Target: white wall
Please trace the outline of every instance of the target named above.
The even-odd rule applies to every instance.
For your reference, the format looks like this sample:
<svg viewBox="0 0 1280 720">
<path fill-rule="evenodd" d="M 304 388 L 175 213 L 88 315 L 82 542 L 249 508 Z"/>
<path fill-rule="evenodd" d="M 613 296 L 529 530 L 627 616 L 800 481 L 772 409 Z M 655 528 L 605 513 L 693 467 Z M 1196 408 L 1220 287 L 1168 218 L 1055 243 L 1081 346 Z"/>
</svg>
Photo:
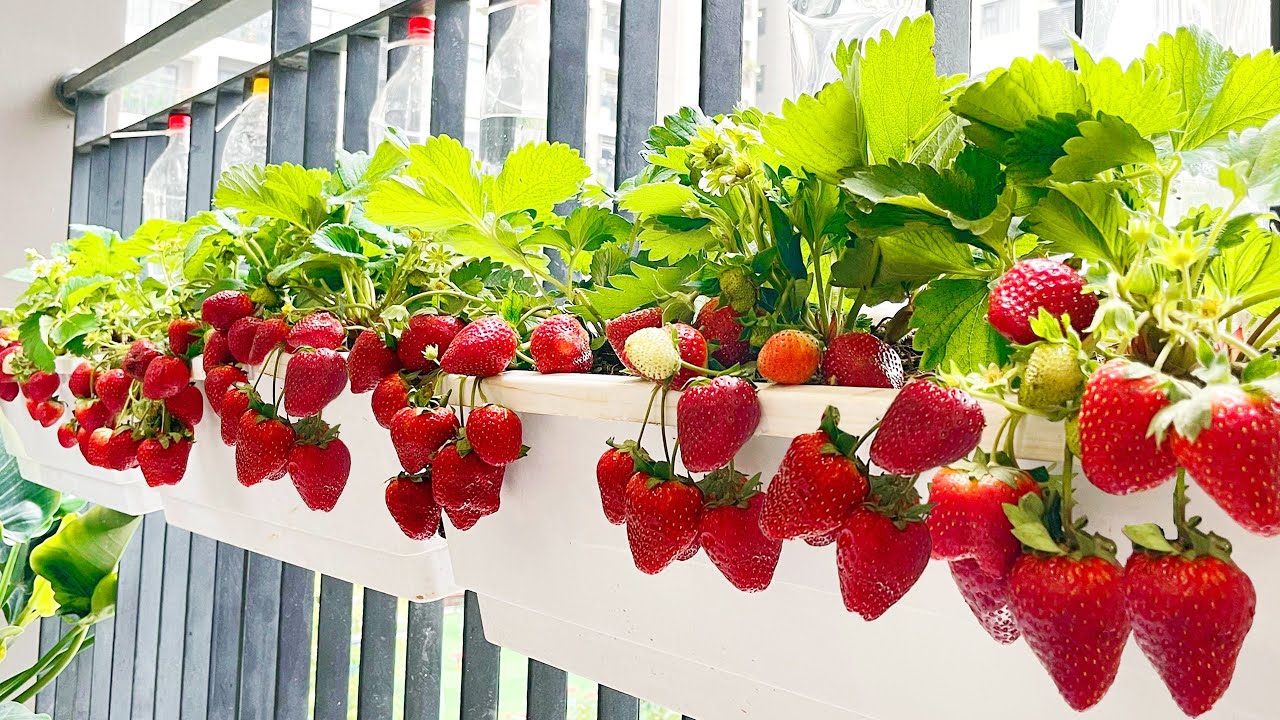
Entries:
<svg viewBox="0 0 1280 720">
<path fill-rule="evenodd" d="M 52 95 L 53 84 L 67 69 L 88 67 L 122 43 L 124 27 L 124 0 L 45 0 L 41 2 L 5 2 L 5 20 L 0 25 L 0 143 L 0 216 L 5 226 L 0 241 L 0 275 L 22 262 L 25 247 L 48 248 L 51 243 L 66 236 L 73 118 L 56 104 Z M 0 279 L 0 305 L 10 305 L 22 286 L 11 281 Z"/>
</svg>

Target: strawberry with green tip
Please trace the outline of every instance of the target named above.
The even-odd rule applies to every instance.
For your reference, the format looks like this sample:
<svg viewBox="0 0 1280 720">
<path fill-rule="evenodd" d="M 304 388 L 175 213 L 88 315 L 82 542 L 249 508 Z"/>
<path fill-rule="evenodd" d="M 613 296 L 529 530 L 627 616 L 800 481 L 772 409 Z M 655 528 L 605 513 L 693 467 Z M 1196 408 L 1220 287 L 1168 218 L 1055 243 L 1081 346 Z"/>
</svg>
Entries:
<svg viewBox="0 0 1280 720">
<path fill-rule="evenodd" d="M 920 378 L 907 383 L 894 399 L 881 421 L 870 448 L 870 461 L 885 471 L 899 475 L 913 475 L 957 461 L 975 449 L 985 426 L 985 416 L 977 402 L 961 389 L 941 386 L 927 379 Z"/>
<path fill-rule="evenodd" d="M 522 424 L 519 416 L 508 408 L 492 404 L 489 404 L 473 410 L 467 415 L 464 431 L 465 439 L 472 451 L 488 464 L 494 466 L 505 466 L 522 456 L 528 449 L 522 445 Z"/>
<path fill-rule="evenodd" d="M 740 473 L 724 468 L 705 477 L 699 484 L 706 501 L 699 520 L 698 542 L 712 562 L 726 579 L 742 592 L 762 592 L 771 584 L 782 550 L 782 541 L 767 537 L 760 528 L 760 518 L 766 495 L 759 490 L 759 475 L 749 479 Z"/>
<path fill-rule="evenodd" d="M 292 426 L 279 418 L 264 414 L 262 409 L 252 408 L 239 416 L 238 433 L 235 445 L 235 463 L 237 480 L 246 487 L 255 485 L 264 481 L 280 480 L 286 474 L 289 454 L 295 442 L 295 432 Z M 264 408 L 269 413 L 271 408 Z"/>
<path fill-rule="evenodd" d="M 150 488 L 175 485 L 181 481 L 187 468 L 192 442 L 188 437 L 175 437 L 166 435 L 158 438 L 145 438 L 137 447 L 137 462 L 146 483 Z"/>
<path fill-rule="evenodd" d="M 638 330 L 646 328 L 661 328 L 663 319 L 662 310 L 658 307 L 651 307 L 630 312 L 609 320 L 605 321 L 605 331 L 606 337 L 615 354 L 627 369 L 635 371 L 631 364 L 625 351 L 625 345 L 628 338 Z"/>
<path fill-rule="evenodd" d="M 531 333 L 529 351 L 537 371 L 543 374 L 566 373 L 583 373 L 590 370 L 592 363 L 590 338 L 575 315 L 568 314 L 558 314 L 542 320 Z"/>
<path fill-rule="evenodd" d="M 441 519 L 441 509 L 434 499 L 432 483 L 429 475 L 417 475 L 402 473 L 387 483 L 384 500 L 389 512 L 403 533 L 408 537 L 415 540 L 426 540 L 436 535 L 439 530 Z"/>
<path fill-rule="evenodd" d="M 201 319 L 219 331 L 226 333 L 234 322 L 253 313 L 255 304 L 247 293 L 235 290 L 223 290 L 209 296 L 203 300 L 201 308 Z"/>
<path fill-rule="evenodd" d="M 903 387 L 904 373 L 901 357 L 892 347 L 874 335 L 864 332 L 852 332 L 839 335 L 831 340 L 823 357 L 821 370 L 823 382 L 830 385 L 892 389 Z"/>
<path fill-rule="evenodd" d="M 658 573 L 673 562 L 696 542 L 703 503 L 703 493 L 691 482 L 671 475 L 669 469 L 663 464 L 635 472 L 625 488 L 626 521 L 628 541 L 635 565 L 641 572 L 652 575 Z"/>
<path fill-rule="evenodd" d="M 855 456 L 859 439 L 839 429 L 839 411 L 830 405 L 824 412 L 818 431 L 801 435 L 792 440 L 769 487 L 761 518 L 761 528 L 767 536 L 779 540 L 829 535 L 840 528 L 867 496 L 869 488 L 865 470 Z"/>
<path fill-rule="evenodd" d="M 372 391 L 382 379 L 403 367 L 396 352 L 389 347 L 376 330 L 366 329 L 358 334 L 347 357 L 347 368 L 352 392 L 358 394 Z"/>
<path fill-rule="evenodd" d="M 314 511 L 329 512 L 335 507 L 347 484 L 351 469 L 351 455 L 349 449 L 338 436 L 338 427 L 329 425 L 318 418 L 308 418 L 295 425 L 296 440 L 288 453 L 287 470 L 292 482 L 306 506 Z"/>
<path fill-rule="evenodd" d="M 837 570 L 845 608 L 869 621 L 879 617 L 902 598 L 917 582 L 927 566 L 931 553 L 930 534 L 923 521 L 929 506 L 921 504 L 911 478 L 883 476 L 872 479 L 869 502 L 856 509 L 841 526 L 836 539 Z"/>
<path fill-rule="evenodd" d="M 454 337 L 440 358 L 440 367 L 446 373 L 484 378 L 501 374 L 514 359 L 519 340 L 514 330 L 504 319 L 498 316 L 487 316 L 469 323 Z"/>
<path fill-rule="evenodd" d="M 411 317 L 399 338 L 396 352 L 399 360 L 407 371 L 423 372 L 433 370 L 464 327 L 464 323 L 455 316 L 442 314 L 420 313 Z M 495 336 L 506 336 L 496 325 L 491 327 Z M 472 331 L 473 335 L 484 328 L 492 325 L 491 321 Z M 499 343 L 505 348 L 505 341 Z"/>
<path fill-rule="evenodd" d="M 1034 348 L 1027 359 L 1018 392 L 1018 403 L 1034 410 L 1049 411 L 1070 405 L 1080 398 L 1086 379 L 1081 369 L 1081 362 L 1078 349 L 1064 343 L 1041 343 Z"/>
<path fill-rule="evenodd" d="M 290 330 L 286 338 L 286 347 L 289 352 L 295 352 L 304 347 L 335 350 L 341 347 L 346 337 L 346 331 L 341 321 L 328 311 L 319 310 L 302 317 Z"/>
<path fill-rule="evenodd" d="M 1081 403 L 1079 417 L 1079 432 L 1081 468 L 1086 478 L 1098 489 L 1111 494 L 1123 495 L 1157 487 L 1172 478 L 1175 472 L 1175 460 L 1169 442 L 1163 442 L 1149 430 L 1158 413 L 1169 405 L 1169 400 L 1153 370 L 1140 364 L 1115 358 L 1098 368 L 1087 381 Z"/>
<path fill-rule="evenodd" d="M 677 404 L 677 435 L 680 441 L 682 462 L 690 472 L 708 472 L 727 465 L 752 436 L 759 424 L 761 412 L 755 386 L 743 378 L 732 376 L 721 376 L 713 379 L 693 381 L 682 393 Z"/>
</svg>

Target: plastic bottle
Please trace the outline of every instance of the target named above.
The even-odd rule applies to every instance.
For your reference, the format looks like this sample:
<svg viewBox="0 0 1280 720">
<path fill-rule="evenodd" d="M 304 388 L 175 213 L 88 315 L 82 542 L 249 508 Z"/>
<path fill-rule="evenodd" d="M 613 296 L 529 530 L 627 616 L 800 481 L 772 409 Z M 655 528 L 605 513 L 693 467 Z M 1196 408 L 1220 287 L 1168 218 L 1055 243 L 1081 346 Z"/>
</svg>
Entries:
<svg viewBox="0 0 1280 720">
<path fill-rule="evenodd" d="M 541 0 L 518 0 L 511 22 L 495 48 L 486 72 L 480 130 L 480 161 L 486 173 L 495 173 L 500 169 L 507 155 L 514 149 L 527 143 L 546 139 L 547 91 L 547 69 L 549 60 L 550 22 L 547 4 Z"/>
<path fill-rule="evenodd" d="M 371 153 L 383 140 L 388 128 L 397 128 L 410 143 L 423 143 L 430 134 L 431 95 L 432 87 L 434 22 L 430 17 L 410 17 L 402 65 L 388 80 L 379 92 L 370 115 L 368 148 Z"/>
<path fill-rule="evenodd" d="M 256 77 L 253 82 L 251 96 L 229 128 L 229 135 L 224 147 L 220 170 L 224 172 L 231 167 L 245 164 L 262 165 L 266 164 L 268 119 L 269 79 L 265 77 Z"/>
<path fill-rule="evenodd" d="M 182 222 L 186 217 L 186 194 L 188 175 L 191 118 L 189 114 L 176 112 L 169 115 L 167 124 L 168 144 L 146 175 L 143 186 L 143 219 L 163 219 Z"/>
</svg>

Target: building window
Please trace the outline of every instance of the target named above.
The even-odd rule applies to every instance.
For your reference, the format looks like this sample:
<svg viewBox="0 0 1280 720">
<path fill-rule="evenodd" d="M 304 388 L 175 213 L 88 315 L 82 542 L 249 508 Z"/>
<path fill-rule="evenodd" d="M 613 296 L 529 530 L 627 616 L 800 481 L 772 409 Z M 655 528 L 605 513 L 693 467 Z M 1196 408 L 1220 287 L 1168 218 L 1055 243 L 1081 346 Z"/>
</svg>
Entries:
<svg viewBox="0 0 1280 720">
<path fill-rule="evenodd" d="M 606 55 L 618 56 L 620 46 L 620 4 L 613 2 L 605 3 L 604 12 L 604 24 L 601 37 L 601 44 L 602 52 Z"/>
<path fill-rule="evenodd" d="M 1018 24 L 1018 9 L 1015 0 L 994 0 L 981 8 L 981 32 L 984 37 L 1004 34 L 1016 31 Z"/>
</svg>

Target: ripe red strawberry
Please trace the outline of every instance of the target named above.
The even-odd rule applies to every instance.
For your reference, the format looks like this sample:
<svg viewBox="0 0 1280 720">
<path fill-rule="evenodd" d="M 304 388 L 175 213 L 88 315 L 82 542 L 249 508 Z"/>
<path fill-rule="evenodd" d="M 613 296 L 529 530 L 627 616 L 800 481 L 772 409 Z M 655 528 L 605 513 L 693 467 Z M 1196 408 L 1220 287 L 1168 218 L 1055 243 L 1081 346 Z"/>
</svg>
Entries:
<svg viewBox="0 0 1280 720">
<path fill-rule="evenodd" d="M 237 383 L 247 382 L 247 375 L 240 368 L 230 365 L 221 365 L 214 368 L 207 370 L 204 384 L 206 395 L 215 414 L 221 414 L 222 399 L 226 395 L 226 390 Z M 233 419 L 238 418 L 238 415 L 233 415 Z"/>
<path fill-rule="evenodd" d="M 409 385 L 401 374 L 397 372 L 386 376 L 376 385 L 371 397 L 371 406 L 374 417 L 383 428 L 390 428 L 393 417 L 402 409 L 409 407 Z"/>
<path fill-rule="evenodd" d="M 0 400 L 7 402 L 13 401 L 19 393 L 19 386 L 16 382 L 10 381 L 0 381 Z"/>
<path fill-rule="evenodd" d="M 1208 407 L 1197 414 L 1207 416 L 1207 425 L 1193 433 L 1206 419 L 1189 427 L 1186 434 L 1178 431 L 1177 420 L 1170 441 L 1173 455 L 1202 489 L 1235 521 L 1250 532 L 1268 537 L 1280 534 L 1280 406 L 1270 396 L 1250 392 L 1236 385 L 1210 385 L 1201 391 L 1201 396 L 1186 402 L 1194 409 Z M 1082 422 L 1082 445 L 1085 437 L 1085 427 Z"/>
<path fill-rule="evenodd" d="M 740 314 L 726 303 L 721 305 L 719 298 L 711 298 L 700 309 L 693 324 L 707 340 L 716 343 L 717 347 L 712 355 L 722 366 L 727 367 L 743 362 L 748 359 L 750 352 L 750 343 L 743 338 L 744 328 L 739 322 Z M 693 364 L 705 366 L 706 362 Z"/>
<path fill-rule="evenodd" d="M 114 368 L 98 375 L 95 382 L 95 394 L 111 414 L 118 414 L 126 403 L 133 381 L 122 369 Z"/>
<path fill-rule="evenodd" d="M 668 566 L 696 541 L 703 502 L 702 492 L 692 483 L 652 476 L 645 472 L 636 472 L 629 481 L 625 489 L 627 537 L 636 568 L 647 574 L 656 574 Z"/>
<path fill-rule="evenodd" d="M 822 348 L 817 338 L 803 330 L 787 329 L 778 332 L 769 337 L 761 348 L 757 360 L 757 372 L 765 379 L 778 384 L 791 385 L 807 383 L 816 372 L 821 358 Z"/>
<path fill-rule="evenodd" d="M 163 400 L 174 396 L 190 385 L 190 370 L 184 360 L 175 356 L 169 355 L 160 357 L 151 362 L 147 370 L 143 383 L 142 390 L 144 397 L 153 400 Z"/>
<path fill-rule="evenodd" d="M 1127 561 L 1125 572 L 1125 594 L 1135 640 L 1160 675 L 1182 712 L 1193 718 L 1207 712 L 1226 691 L 1231 681 L 1240 649 L 1252 625 L 1256 607 L 1254 587 L 1248 576 L 1230 561 L 1209 555 L 1201 555 L 1191 558 L 1177 554 L 1159 554 L 1136 550 Z"/>
<path fill-rule="evenodd" d="M 464 431 L 466 439 L 472 451 L 488 464 L 495 466 L 504 466 L 518 459 L 524 450 L 522 443 L 522 424 L 518 415 L 505 407 L 489 404 L 471 411 L 467 417 Z"/>
<path fill-rule="evenodd" d="M 440 366 L 446 373 L 481 377 L 489 377 L 502 373 L 514 358 L 518 341 L 515 331 L 500 316 L 488 316 L 472 322 L 457 333 L 440 359 Z M 402 335 L 401 360 L 405 360 Z"/>
<path fill-rule="evenodd" d="M 289 415 L 296 417 L 306 417 L 318 414 L 331 402 L 343 393 L 347 383 L 346 364 L 344 358 L 335 350 L 324 348 L 312 349 L 304 348 L 290 357 L 287 366 L 284 387 L 284 408 Z"/>
<path fill-rule="evenodd" d="M 1130 627 L 1125 601 L 1123 572 L 1118 566 L 1096 555 L 1073 560 L 1070 556 L 1025 553 L 1016 562 L 1009 578 L 1010 600 L 1020 633 L 1047 671 L 1065 700 L 1075 710 L 1082 711 L 1096 704 L 1114 682 Z"/>
<path fill-rule="evenodd" d="M 944 388 L 926 379 L 916 379 L 905 385 L 890 405 L 871 444 L 870 457 L 873 463 L 890 473 L 909 476 L 959 460 L 976 448 L 985 424 L 985 417 L 981 408 L 968 394 L 957 388 Z"/>
<path fill-rule="evenodd" d="M 388 482 L 385 493 L 385 503 L 392 517 L 406 536 L 416 540 L 426 540 L 437 534 L 441 518 L 441 509 L 433 497 L 432 481 L 428 478 L 403 473 Z"/>
<path fill-rule="evenodd" d="M 543 374 L 562 373 L 583 373 L 591 370 L 592 358 L 589 336 L 576 317 L 569 314 L 562 314 L 545 318 L 531 333 L 529 351 L 538 372 Z"/>
<path fill-rule="evenodd" d="M 347 367 L 352 392 L 359 394 L 373 390 L 381 379 L 401 369 L 401 363 L 395 351 L 390 350 L 376 331 L 365 329 L 358 334 L 347 357 Z"/>
<path fill-rule="evenodd" d="M 185 474 L 192 444 L 188 438 L 168 438 L 167 443 L 155 438 L 147 438 L 138 445 L 137 460 L 145 481 L 149 487 L 158 487 L 178 484 Z"/>
<path fill-rule="evenodd" d="M 615 447 L 611 438 L 610 443 L 611 447 L 605 451 L 597 462 L 596 475 L 604 514 L 610 523 L 621 526 L 625 521 L 625 492 L 627 483 L 636 472 L 634 459 L 631 454 L 634 443 L 630 441 Z"/>
<path fill-rule="evenodd" d="M 754 433 L 760 421 L 760 406 L 754 385 L 740 377 L 721 376 L 705 382 L 697 380 L 685 389 L 677 402 L 677 433 L 681 447 L 681 457 L 686 468 L 692 472 L 708 472 L 727 465 Z"/>
<path fill-rule="evenodd" d="M 162 355 L 158 348 L 148 339 L 139 339 L 132 343 L 121 362 L 121 367 L 127 375 L 140 381 L 145 377 L 145 373 L 151 362 Z"/>
<path fill-rule="evenodd" d="M 37 370 L 30 375 L 26 381 L 21 384 L 22 393 L 28 401 L 43 402 L 51 399 L 60 387 L 60 378 L 56 373 Z"/>
<path fill-rule="evenodd" d="M 1081 334 L 1090 325 L 1099 306 L 1097 295 L 1084 293 L 1085 279 L 1071 267 L 1058 261 L 1046 258 L 1030 258 L 1018 262 L 998 279 L 990 294 L 988 320 L 995 330 L 1015 344 L 1030 344 L 1038 339 L 1029 322 L 1038 315 L 1041 307 L 1047 310 L 1056 318 L 1068 313 L 1073 328 Z"/>
<path fill-rule="evenodd" d="M 454 339 L 464 327 L 464 323 L 456 317 L 450 315 L 422 313 L 411 317 L 406 327 L 400 335 L 397 347 L 397 355 L 404 368 L 410 371 L 429 371 L 435 369 L 439 360 L 445 353 Z"/>
<path fill-rule="evenodd" d="M 1173 477 L 1175 470 L 1174 456 L 1169 443 L 1161 443 L 1147 432 L 1155 415 L 1169 404 L 1156 376 L 1144 366 L 1115 358 L 1093 372 L 1086 385 L 1079 415 L 1079 429 L 1082 471 L 1092 484 L 1105 492 L 1122 495 L 1156 487 Z"/>
<path fill-rule="evenodd" d="M 224 290 L 213 294 L 203 300 L 201 310 L 201 320 L 226 334 L 234 322 L 251 314 L 254 310 L 254 304 L 248 293 L 232 290 Z"/>
<path fill-rule="evenodd" d="M 204 408 L 204 399 L 198 388 L 193 385 L 188 385 L 175 395 L 165 400 L 165 407 L 169 414 L 178 420 L 188 428 L 194 428 L 202 420 Z"/>
<path fill-rule="evenodd" d="M 92 365 L 86 362 L 80 362 L 73 370 L 68 380 L 68 389 L 75 398 L 85 399 L 93 397 L 93 388 L 96 378 L 96 372 Z"/>
<path fill-rule="evenodd" d="M 302 347 L 310 347 L 318 349 L 336 349 L 342 346 L 346 337 L 346 331 L 341 321 L 328 311 L 320 310 L 311 313 L 303 317 L 293 326 L 286 339 L 287 349 L 291 352 L 295 352 Z"/>
<path fill-rule="evenodd" d="M 765 501 L 764 493 L 754 493 L 744 498 L 728 498 L 729 503 L 718 505 L 713 503 L 701 513 L 698 540 L 708 557 L 726 579 L 737 588 L 745 592 L 764 591 L 770 584 L 782 552 L 782 541 L 768 538 L 760 528 L 760 517 Z"/>
<path fill-rule="evenodd" d="M 708 367 L 708 347 L 706 338 L 695 327 L 682 323 L 671 323 L 676 332 L 676 342 L 681 362 L 697 367 Z M 671 379 L 671 389 L 682 390 L 694 377 L 699 377 L 702 373 L 683 366 Z"/>
<path fill-rule="evenodd" d="M 996 642 L 1007 645 L 1016 641 L 1020 636 L 1010 605 L 1008 577 L 989 576 L 974 559 L 949 560 L 950 570 L 954 581 L 966 603 L 983 628 Z M 934 547 L 936 556 L 936 540 Z"/>
<path fill-rule="evenodd" d="M 57 438 L 60 445 L 64 448 L 69 449 L 76 446 L 78 441 L 77 438 L 78 427 L 72 422 L 60 424 L 57 430 Z"/>
<path fill-rule="evenodd" d="M 138 453 L 140 441 L 134 438 L 131 429 L 122 429 L 112 430 L 105 428 L 101 428 L 93 434 L 107 433 L 106 440 L 101 449 L 101 458 L 106 468 L 121 471 L 138 467 Z"/>
<path fill-rule="evenodd" d="M 396 412 L 390 424 L 391 440 L 403 469 L 410 474 L 418 473 L 431 464 L 442 447 L 457 434 L 460 424 L 455 414 L 446 407 L 437 407 L 428 409 L 408 407 Z"/>
<path fill-rule="evenodd" d="M 351 468 L 351 454 L 341 439 L 333 437 L 320 444 L 295 444 L 289 452 L 287 470 L 296 489 L 308 508 L 328 513 L 335 507 L 349 479 Z"/>
<path fill-rule="evenodd" d="M 197 341 L 202 324 L 193 318 L 183 317 L 177 317 L 170 321 L 167 330 L 167 335 L 170 352 L 176 355 L 185 357 L 193 344 Z"/>
<path fill-rule="evenodd" d="M 235 454 L 237 480 L 244 486 L 251 486 L 266 480 L 274 481 L 283 477 L 286 471 L 289 453 L 295 441 L 295 433 L 292 427 L 277 418 L 269 418 L 252 409 L 240 415 Z"/>
<path fill-rule="evenodd" d="M 252 391 L 248 385 L 238 384 L 229 388 L 225 391 L 221 405 L 222 409 L 220 427 L 220 435 L 223 442 L 229 446 L 235 446 L 239 436 L 241 417 L 247 413 L 250 405 Z"/>
<path fill-rule="evenodd" d="M 108 468 L 106 448 L 113 435 L 112 429 L 103 427 L 88 433 L 87 438 L 83 434 L 86 430 L 81 428 L 79 440 L 81 452 L 87 462 L 95 467 Z"/>
<path fill-rule="evenodd" d="M 257 325 L 249 351 L 248 363 L 254 365 L 261 364 L 265 362 L 270 354 L 284 343 L 290 332 L 289 324 L 281 317 L 273 317 L 264 320 Z"/>
<path fill-rule="evenodd" d="M 973 463 L 962 463 L 939 470 L 930 483 L 929 502 L 934 505 L 927 519 L 934 559 L 952 560 L 973 559 L 987 575 L 1005 578 L 1021 553 L 1021 542 L 1011 533 L 1012 527 L 1003 509 L 1004 504 L 1017 505 L 1021 497 L 1029 493 L 1041 493 L 1038 484 L 1026 473 L 1015 468 L 988 464 L 984 455 Z"/>
<path fill-rule="evenodd" d="M 683 550 L 675 558 L 676 562 L 683 562 L 691 559 L 697 555 L 701 549 L 701 545 L 697 536 L 695 536 L 694 540 Z"/>
<path fill-rule="evenodd" d="M 57 423 L 62 416 L 65 409 L 65 405 L 56 400 L 37 401 L 32 399 L 27 399 L 26 404 L 29 415 L 43 427 L 50 427 Z"/>
<path fill-rule="evenodd" d="M 616 355 L 626 368 L 634 371 L 624 351 L 626 340 L 631 334 L 640 329 L 662 327 L 662 309 L 657 307 L 652 307 L 630 312 L 615 318 L 606 321 L 605 326 L 606 337 Z"/>
<path fill-rule="evenodd" d="M 867 496 L 869 489 L 868 481 L 853 454 L 857 439 L 838 429 L 839 414 L 834 407 L 827 407 L 818 431 L 798 436 L 792 440 L 770 485 L 762 513 L 761 528 L 767 536 L 779 540 L 828 535 L 841 527 L 855 509 Z"/>
<path fill-rule="evenodd" d="M 87 428 L 91 432 L 109 424 L 113 419 L 112 414 L 100 400 L 87 402 L 76 407 L 73 411 L 77 424 L 80 428 Z"/>
<path fill-rule="evenodd" d="M 434 497 L 458 530 L 469 530 L 482 517 L 495 513 L 499 508 L 502 482 L 506 468 L 488 465 L 473 452 L 463 453 L 456 442 L 441 449 L 432 463 L 432 482 Z"/>
<path fill-rule="evenodd" d="M 831 340 L 823 359 L 822 370 L 823 380 L 826 384 L 851 387 L 892 388 L 902 388 L 904 373 L 901 358 L 893 348 L 875 336 L 864 332 L 853 332 L 840 335 Z"/>
<path fill-rule="evenodd" d="M 207 374 L 216 366 L 232 362 L 234 359 L 231 353 L 225 334 L 217 330 L 209 330 L 205 336 L 205 342 L 202 354 L 202 367 Z"/>
<path fill-rule="evenodd" d="M 263 320 L 253 316 L 247 316 L 235 321 L 227 332 L 226 336 L 229 349 L 232 356 L 235 360 L 241 363 L 251 364 L 253 357 L 253 349 L 259 327 L 263 324 Z"/>
<path fill-rule="evenodd" d="M 93 432 L 84 427 L 79 427 L 76 433 L 76 443 L 81 454 L 85 461 L 92 465 L 96 465 L 96 463 L 90 461 L 91 439 Z"/>
<path fill-rule="evenodd" d="M 894 520 L 870 509 L 860 507 L 852 513 L 837 536 L 837 567 L 845 608 L 869 621 L 879 617 L 902 598 L 915 584 L 927 566 L 930 555 L 930 537 L 927 527 L 918 521 L 895 524 Z"/>
</svg>

